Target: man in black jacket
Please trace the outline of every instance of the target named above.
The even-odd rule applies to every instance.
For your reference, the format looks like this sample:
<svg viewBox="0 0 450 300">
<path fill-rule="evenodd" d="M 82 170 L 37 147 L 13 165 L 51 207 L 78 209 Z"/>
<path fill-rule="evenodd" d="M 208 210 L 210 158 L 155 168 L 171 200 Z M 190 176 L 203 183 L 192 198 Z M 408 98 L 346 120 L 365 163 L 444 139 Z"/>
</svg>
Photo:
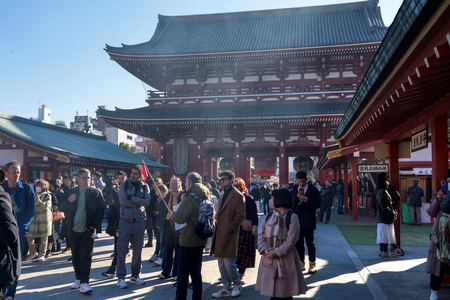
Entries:
<svg viewBox="0 0 450 300">
<path fill-rule="evenodd" d="M 6 287 L 11 285 L 17 282 L 21 271 L 21 255 L 19 243 L 19 230 L 17 222 L 13 212 L 12 203 L 9 194 L 5 192 L 2 186 L 0 185 L 0 255 L 1 260 L 0 267 L 0 283 L 1 295 L 6 295 Z M 3 183 L 4 175 L 3 170 L 0 169 L 0 184 Z"/>
<path fill-rule="evenodd" d="M 94 187 L 90 186 L 91 172 L 87 169 L 81 168 L 78 173 L 77 178 L 79 183 L 78 187 L 68 190 L 68 200 L 63 208 L 66 218 L 68 235 L 71 242 L 73 259 L 72 260 L 73 266 L 75 271 L 76 281 L 71 285 L 71 289 L 76 289 L 80 288 L 80 293 L 90 293 L 92 290 L 89 285 L 89 278 L 94 244 L 95 228 L 100 227 L 105 207 L 103 195 L 101 191 Z"/>
<path fill-rule="evenodd" d="M 316 246 L 314 240 L 314 231 L 316 228 L 316 211 L 321 205 L 321 197 L 319 191 L 311 184 L 307 182 L 307 174 L 302 171 L 296 172 L 296 178 L 298 185 L 294 185 L 292 190 L 294 194 L 293 201 L 294 205 L 293 208 L 299 219 L 300 225 L 300 231 L 299 238 L 296 244 L 296 248 L 299 254 L 302 265 L 302 270 L 305 270 L 305 240 L 307 245 L 310 265 L 309 266 L 308 273 L 312 274 L 316 272 Z"/>
</svg>

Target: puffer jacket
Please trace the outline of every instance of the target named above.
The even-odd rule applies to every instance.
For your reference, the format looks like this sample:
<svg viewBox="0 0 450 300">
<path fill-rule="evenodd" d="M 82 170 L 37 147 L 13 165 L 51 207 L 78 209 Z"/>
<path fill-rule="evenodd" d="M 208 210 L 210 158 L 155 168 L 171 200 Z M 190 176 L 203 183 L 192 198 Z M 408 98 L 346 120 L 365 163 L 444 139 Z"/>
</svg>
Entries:
<svg viewBox="0 0 450 300">
<path fill-rule="evenodd" d="M 195 228 L 198 224 L 199 206 L 200 206 L 200 202 L 193 197 L 188 194 L 192 192 L 201 198 L 205 199 L 209 197 L 210 193 L 207 187 L 199 183 L 194 183 L 186 192 L 187 195 L 181 203 L 177 211 L 172 214 L 172 218 L 176 223 L 180 224 L 187 223 L 187 226 L 183 227 L 180 231 L 179 242 L 180 246 L 187 247 L 197 247 L 204 246 L 208 240 L 202 239 L 195 233 Z"/>
<path fill-rule="evenodd" d="M 120 210 L 120 217 L 130 220 L 136 219 L 140 219 L 145 217 L 145 207 L 149 206 L 150 200 L 150 191 L 148 186 L 146 183 L 140 182 L 140 186 L 136 190 L 132 184 L 130 178 L 120 184 L 119 192 Z"/>
</svg>

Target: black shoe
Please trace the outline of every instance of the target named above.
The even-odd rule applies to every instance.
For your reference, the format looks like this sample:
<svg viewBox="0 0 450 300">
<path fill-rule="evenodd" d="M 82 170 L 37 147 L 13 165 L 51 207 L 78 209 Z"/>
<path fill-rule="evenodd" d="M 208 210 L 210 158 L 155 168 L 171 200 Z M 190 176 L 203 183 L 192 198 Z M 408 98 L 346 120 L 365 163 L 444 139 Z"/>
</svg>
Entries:
<svg viewBox="0 0 450 300">
<path fill-rule="evenodd" d="M 153 247 L 153 244 L 150 242 L 149 242 L 143 246 L 147 247 Z"/>
<path fill-rule="evenodd" d="M 109 256 L 113 258 L 115 254 L 114 252 Z"/>
<path fill-rule="evenodd" d="M 188 288 L 191 289 L 193 289 L 193 283 L 192 282 L 188 284 Z"/>
<path fill-rule="evenodd" d="M 57 252 L 61 251 L 61 243 L 59 242 L 57 242 L 56 249 Z"/>
<path fill-rule="evenodd" d="M 52 256 L 51 250 L 47 250 L 45 256 L 45 258 L 48 258 Z"/>
<path fill-rule="evenodd" d="M 72 261 L 72 256 L 70 256 L 67 261 L 70 261 L 68 262 Z"/>
<path fill-rule="evenodd" d="M 108 267 L 106 271 L 101 273 L 103 276 L 112 278 L 114 277 L 116 272 L 115 273 L 115 268 L 113 266 L 109 266 L 111 267 Z"/>
</svg>

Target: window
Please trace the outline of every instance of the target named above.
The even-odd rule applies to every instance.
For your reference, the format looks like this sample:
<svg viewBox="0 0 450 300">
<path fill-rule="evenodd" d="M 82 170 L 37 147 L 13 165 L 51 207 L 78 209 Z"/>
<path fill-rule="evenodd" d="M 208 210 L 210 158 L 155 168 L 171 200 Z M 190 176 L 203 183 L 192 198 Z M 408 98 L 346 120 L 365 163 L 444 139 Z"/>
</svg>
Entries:
<svg viewBox="0 0 450 300">
<path fill-rule="evenodd" d="M 127 139 L 130 140 L 132 140 L 132 136 L 128 135 L 127 134 Z"/>
</svg>

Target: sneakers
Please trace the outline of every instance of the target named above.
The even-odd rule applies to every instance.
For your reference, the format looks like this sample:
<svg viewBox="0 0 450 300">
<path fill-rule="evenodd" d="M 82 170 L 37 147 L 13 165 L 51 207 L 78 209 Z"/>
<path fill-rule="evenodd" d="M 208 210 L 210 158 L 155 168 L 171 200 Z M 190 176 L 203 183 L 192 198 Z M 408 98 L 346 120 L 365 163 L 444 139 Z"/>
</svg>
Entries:
<svg viewBox="0 0 450 300">
<path fill-rule="evenodd" d="M 52 256 L 52 251 L 51 250 L 47 250 L 45 256 L 45 258 L 48 258 Z"/>
<path fill-rule="evenodd" d="M 139 277 L 131 277 L 130 280 L 130 282 L 138 285 L 145 285 L 145 281 L 144 281 Z"/>
<path fill-rule="evenodd" d="M 82 283 L 80 286 L 80 293 L 85 293 L 83 294 L 91 293 L 93 291 L 91 287 L 90 288 L 89 284 L 85 283 Z"/>
<path fill-rule="evenodd" d="M 45 256 L 40 256 L 35 260 L 38 262 L 44 262 L 45 260 Z"/>
<path fill-rule="evenodd" d="M 32 260 L 38 258 L 38 254 L 36 253 L 31 255 L 28 256 L 28 258 L 27 256 L 25 260 L 27 261 Z"/>
<path fill-rule="evenodd" d="M 158 259 L 158 255 L 156 254 L 154 254 L 149 260 L 149 262 L 153 262 L 157 260 Z"/>
<path fill-rule="evenodd" d="M 431 290 L 430 300 L 438 300 L 439 298 L 439 291 Z"/>
<path fill-rule="evenodd" d="M 109 277 L 113 278 L 115 275 L 115 268 L 112 266 L 110 266 L 110 268 L 109 266 L 105 272 L 102 272 L 102 276 Z"/>
<path fill-rule="evenodd" d="M 126 289 L 128 287 L 127 284 L 126 284 L 124 279 L 118 279 L 117 284 L 118 287 L 122 289 Z"/>
<path fill-rule="evenodd" d="M 80 288 L 81 282 L 80 284 L 80 280 L 76 280 L 71 286 L 71 289 L 76 289 Z"/>
<path fill-rule="evenodd" d="M 241 285 L 245 285 L 246 283 L 245 277 L 242 275 L 241 274 L 240 281 L 241 281 Z"/>
<path fill-rule="evenodd" d="M 309 274 L 313 274 L 316 273 L 317 269 L 316 268 L 316 263 L 314 262 L 310 262 L 308 272 Z"/>
<path fill-rule="evenodd" d="M 405 254 L 401 248 L 398 248 L 391 250 L 391 254 L 392 253 L 396 254 L 396 256 L 404 256 L 404 254 Z"/>
<path fill-rule="evenodd" d="M 226 289 L 222 289 L 217 292 L 212 294 L 213 299 L 214 298 L 218 298 L 231 297 L 231 290 Z"/>
<path fill-rule="evenodd" d="M 306 269 L 305 265 L 307 265 L 303 262 L 301 262 L 302 270 L 303 271 L 307 270 Z"/>
<path fill-rule="evenodd" d="M 154 261 L 154 265 L 155 263 L 156 265 L 161 266 L 163 262 L 162 258 L 158 258 Z"/>
<path fill-rule="evenodd" d="M 240 296 L 242 288 L 242 284 L 238 285 L 236 285 L 234 286 L 232 291 L 231 292 L 231 297 L 236 297 Z"/>
<path fill-rule="evenodd" d="M 156 276 L 160 279 L 168 279 L 172 277 L 170 276 L 166 276 L 162 274 L 164 273 L 161 273 Z"/>
<path fill-rule="evenodd" d="M 390 257 L 390 258 L 398 256 L 393 252 L 386 251 L 388 252 L 384 252 L 380 255 L 383 257 Z"/>
</svg>

